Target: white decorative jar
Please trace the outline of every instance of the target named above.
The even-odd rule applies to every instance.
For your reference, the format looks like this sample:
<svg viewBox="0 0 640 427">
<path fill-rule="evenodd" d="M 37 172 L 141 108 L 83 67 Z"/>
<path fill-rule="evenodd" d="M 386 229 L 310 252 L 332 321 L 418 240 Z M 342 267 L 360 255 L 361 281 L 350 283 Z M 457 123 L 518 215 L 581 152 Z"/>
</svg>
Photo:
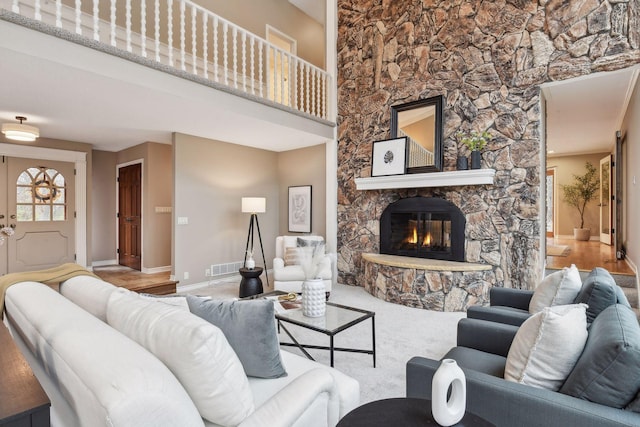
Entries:
<svg viewBox="0 0 640 427">
<path fill-rule="evenodd" d="M 311 317 L 317 317 L 324 316 L 326 309 L 326 294 L 324 282 L 322 279 L 310 279 L 304 281 L 302 285 L 302 312 L 304 316 Z"/>
<path fill-rule="evenodd" d="M 466 404 L 466 383 L 464 374 L 462 370 L 453 359 L 444 359 L 435 373 L 432 380 L 432 414 L 435 421 L 442 426 L 451 426 L 457 423 L 464 417 Z M 446 398 L 450 387 L 451 391 L 449 399 Z"/>
<path fill-rule="evenodd" d="M 245 264 L 246 268 L 251 270 L 255 268 L 255 260 L 251 257 L 250 257 L 246 260 Z"/>
</svg>

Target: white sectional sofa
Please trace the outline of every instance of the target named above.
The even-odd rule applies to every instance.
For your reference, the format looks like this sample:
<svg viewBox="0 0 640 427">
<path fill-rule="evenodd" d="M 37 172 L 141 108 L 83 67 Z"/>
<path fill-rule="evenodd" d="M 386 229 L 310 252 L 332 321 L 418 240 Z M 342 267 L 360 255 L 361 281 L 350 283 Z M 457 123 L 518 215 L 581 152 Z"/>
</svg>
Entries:
<svg viewBox="0 0 640 427">
<path fill-rule="evenodd" d="M 176 349 L 172 363 L 167 363 L 167 353 L 156 355 L 112 326 L 108 319 L 119 311 L 109 310 L 109 301 L 119 290 L 111 284 L 90 276 L 78 276 L 61 284 L 59 293 L 44 284 L 33 282 L 22 282 L 9 287 L 5 297 L 5 322 L 52 402 L 51 413 L 51 426 L 133 426 L 176 427 L 232 425 L 273 427 L 282 426 L 332 426 L 359 403 L 359 383 L 334 369 L 284 351 L 280 353 L 288 376 L 272 379 L 246 377 L 244 372 L 229 368 L 226 363 L 201 368 L 197 359 L 200 350 Z M 198 322 L 206 322 L 190 313 L 178 314 L 161 308 L 157 319 L 147 319 L 151 326 L 160 323 L 165 314 L 187 316 L 175 324 L 176 330 L 166 334 L 166 340 L 173 340 L 171 333 L 179 333 L 181 342 L 189 336 L 199 340 L 204 336 L 215 357 L 232 360 L 235 356 L 222 335 L 221 342 L 211 342 L 216 334 L 202 335 L 201 330 L 211 330 Z M 179 381 L 185 371 L 200 382 L 196 386 Z M 217 405 L 205 403 L 211 398 L 224 403 Z M 169 307 L 161 302 L 147 300 L 144 304 L 159 304 Z M 183 373 L 176 373 L 175 363 L 179 364 Z M 183 328 L 196 324 L 192 331 Z"/>
</svg>

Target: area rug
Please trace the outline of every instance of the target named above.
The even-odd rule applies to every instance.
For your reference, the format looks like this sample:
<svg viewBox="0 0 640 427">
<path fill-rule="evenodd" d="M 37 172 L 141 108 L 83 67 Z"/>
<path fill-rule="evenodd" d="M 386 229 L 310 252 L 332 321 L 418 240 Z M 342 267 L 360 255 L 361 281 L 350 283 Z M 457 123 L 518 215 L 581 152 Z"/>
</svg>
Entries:
<svg viewBox="0 0 640 427">
<path fill-rule="evenodd" d="M 407 307 L 383 301 L 367 293 L 363 288 L 338 284 L 333 287 L 330 301 L 375 312 L 377 367 L 373 367 L 371 355 L 354 353 L 335 352 L 335 368 L 358 380 L 361 388 L 361 403 L 387 398 L 405 396 L 405 371 L 407 361 L 416 355 L 438 360 L 450 349 L 456 345 L 456 331 L 458 320 L 467 315 L 459 312 L 451 313 L 439 312 Z M 371 348 L 371 322 L 367 320 L 344 331 L 335 336 L 335 346 L 367 349 Z M 218 298 L 233 298 L 238 296 L 238 283 L 215 284 L 190 292 L 199 295 L 208 295 Z M 301 343 L 328 346 L 329 336 L 292 325 L 287 325 L 288 329 Z M 329 353 L 323 350 L 308 350 L 321 365 L 329 366 Z M 280 338 L 282 342 L 290 341 L 286 333 L 280 332 Z M 283 347 L 284 351 L 301 354 L 296 348 Z"/>
<path fill-rule="evenodd" d="M 547 256 L 556 256 L 565 257 L 569 255 L 571 251 L 570 247 L 566 245 L 549 245 L 548 243 L 546 253 Z"/>
</svg>

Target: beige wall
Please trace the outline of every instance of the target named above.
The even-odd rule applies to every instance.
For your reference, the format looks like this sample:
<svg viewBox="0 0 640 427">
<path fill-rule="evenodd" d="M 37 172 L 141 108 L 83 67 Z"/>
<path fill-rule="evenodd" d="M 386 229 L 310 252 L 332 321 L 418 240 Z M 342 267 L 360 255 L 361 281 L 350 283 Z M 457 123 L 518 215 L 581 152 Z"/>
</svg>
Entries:
<svg viewBox="0 0 640 427">
<path fill-rule="evenodd" d="M 168 268 L 171 264 L 171 213 L 159 213 L 155 211 L 155 207 L 172 207 L 173 178 L 172 159 L 172 149 L 170 145 L 148 142 L 122 151 L 117 154 L 117 164 L 119 165 L 143 159 L 143 190 L 142 195 L 143 211 L 142 242 L 142 266 L 143 270 Z"/>
<path fill-rule="evenodd" d="M 116 258 L 116 218 L 116 169 L 117 153 L 93 150 L 93 173 L 91 177 L 90 191 L 92 192 L 92 217 L 93 221 L 92 234 L 92 245 L 91 250 L 93 262 L 112 261 Z"/>
<path fill-rule="evenodd" d="M 206 281 L 205 270 L 213 264 L 243 261 L 250 215 L 241 213 L 241 197 L 266 197 L 266 213 L 258 215 L 267 266 L 271 267 L 275 251 L 275 238 L 279 233 L 278 219 L 280 215 L 278 175 L 278 153 L 176 133 L 174 137 L 174 222 L 173 271 L 181 285 Z M 188 217 L 188 225 L 177 225 L 178 217 Z M 263 264 L 261 255 L 257 255 L 256 260 L 258 267 Z M 184 272 L 189 272 L 189 279 L 184 279 Z"/>
<path fill-rule="evenodd" d="M 325 41 L 324 29 L 322 25 L 312 19 L 286 0 L 236 0 L 232 1 L 224 0 L 195 0 L 195 2 L 212 11 L 237 25 L 248 30 L 262 38 L 266 38 L 266 23 L 297 41 L 297 52 L 298 56 L 319 67 L 324 69 Z"/>
<path fill-rule="evenodd" d="M 288 186 L 312 185 L 312 233 L 326 237 L 326 161 L 325 144 L 316 146 L 279 153 L 278 158 L 278 175 L 280 190 L 280 208 L 279 231 L 280 235 L 297 233 L 288 233 Z"/>
<path fill-rule="evenodd" d="M 598 153 L 594 154 L 573 156 L 553 157 L 547 159 L 547 169 L 555 168 L 556 179 L 555 188 L 557 192 L 556 202 L 557 200 L 557 224 L 556 235 L 567 236 L 573 236 L 573 228 L 580 226 L 580 217 L 577 209 L 569 205 L 563 200 L 562 185 L 567 185 L 573 183 L 573 174 L 582 174 L 586 173 L 585 164 L 588 161 L 598 169 L 600 160 L 610 153 Z M 599 200 L 593 199 L 587 206 L 584 217 L 585 223 L 584 228 L 591 228 L 591 238 L 598 238 L 600 230 L 599 223 Z"/>
<path fill-rule="evenodd" d="M 623 164 L 624 188 L 623 234 L 622 238 L 626 249 L 626 257 L 637 267 L 640 263 L 640 228 L 638 218 L 640 214 L 640 172 L 637 166 L 640 162 L 640 84 L 637 83 L 629 104 L 622 128 L 622 135 L 626 137 Z"/>
</svg>

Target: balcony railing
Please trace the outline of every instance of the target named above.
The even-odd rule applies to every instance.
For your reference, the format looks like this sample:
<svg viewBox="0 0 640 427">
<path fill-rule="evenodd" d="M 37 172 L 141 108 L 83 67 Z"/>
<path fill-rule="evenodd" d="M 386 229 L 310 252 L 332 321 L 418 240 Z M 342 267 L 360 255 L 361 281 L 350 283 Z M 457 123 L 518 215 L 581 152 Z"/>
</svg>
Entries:
<svg viewBox="0 0 640 427">
<path fill-rule="evenodd" d="M 328 111 L 328 97 L 331 79 L 327 72 L 278 47 L 188 0 L 64 0 L 0 0 L 2 7 L 22 16 L 74 33 L 81 36 L 225 86 L 236 91 L 285 106 L 320 119 L 333 120 Z"/>
</svg>

